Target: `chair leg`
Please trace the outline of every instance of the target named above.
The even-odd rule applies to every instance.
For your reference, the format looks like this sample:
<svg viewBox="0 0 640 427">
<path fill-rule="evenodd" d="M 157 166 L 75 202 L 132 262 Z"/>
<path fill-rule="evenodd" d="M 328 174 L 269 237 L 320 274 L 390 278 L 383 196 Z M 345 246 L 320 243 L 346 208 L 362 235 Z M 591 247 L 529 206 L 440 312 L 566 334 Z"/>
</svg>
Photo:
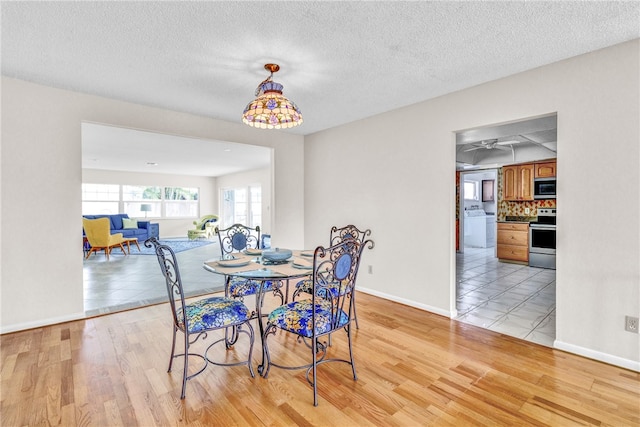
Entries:
<svg viewBox="0 0 640 427">
<path fill-rule="evenodd" d="M 189 347 L 189 337 L 187 331 L 185 331 L 184 336 L 184 365 L 182 387 L 181 395 L 181 399 L 185 398 L 186 389 L 186 385 L 188 373 L 188 369 Z"/>
<path fill-rule="evenodd" d="M 247 320 L 246 324 L 247 328 L 249 331 L 250 345 L 247 362 L 251 377 L 254 378 L 255 376 L 252 365 L 251 361 L 253 348 L 254 347 L 255 335 L 254 330 L 251 324 Z M 242 326 L 243 325 L 238 325 L 238 331 Z"/>
<path fill-rule="evenodd" d="M 233 346 L 237 341 L 239 337 L 239 333 L 238 328 L 237 326 L 231 326 L 231 327 L 225 328 L 225 344 L 227 349 L 231 349 Z M 229 337 L 229 328 L 231 328 L 232 332 L 231 337 Z"/>
<path fill-rule="evenodd" d="M 274 334 L 276 329 L 275 325 L 268 325 L 261 337 L 263 345 L 262 346 L 262 351 L 263 351 L 261 364 L 258 367 L 258 372 L 263 378 L 267 378 L 270 368 L 271 361 L 270 360 L 270 355 L 268 346 L 267 339 L 270 334 Z"/>
<path fill-rule="evenodd" d="M 349 348 L 350 364 L 351 364 L 354 380 L 357 380 L 356 370 L 353 355 L 352 339 L 351 334 L 351 323 L 349 323 L 347 327 L 348 344 Z"/>
<path fill-rule="evenodd" d="M 313 382 L 314 406 L 318 406 L 317 395 L 317 359 L 316 352 L 318 340 L 314 336 L 313 341 L 311 348 L 312 360 L 312 370 Z"/>
<path fill-rule="evenodd" d="M 175 349 L 177 333 L 175 326 L 174 325 L 173 334 L 173 339 L 171 351 L 169 364 L 167 372 L 171 372 L 172 368 L 172 364 L 174 359 L 175 353 Z"/>
<path fill-rule="evenodd" d="M 357 329 L 359 329 L 359 326 L 357 316 L 356 309 L 355 292 L 352 292 L 351 294 L 353 310 L 353 318 L 355 322 L 356 328 Z"/>
</svg>

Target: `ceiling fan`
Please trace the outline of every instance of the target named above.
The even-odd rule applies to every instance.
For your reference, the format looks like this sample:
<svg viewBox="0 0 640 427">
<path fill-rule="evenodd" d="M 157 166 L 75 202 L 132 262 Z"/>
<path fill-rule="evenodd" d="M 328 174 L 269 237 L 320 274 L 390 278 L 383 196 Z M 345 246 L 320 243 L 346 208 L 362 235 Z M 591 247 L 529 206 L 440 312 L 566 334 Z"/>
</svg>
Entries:
<svg viewBox="0 0 640 427">
<path fill-rule="evenodd" d="M 464 150 L 466 152 L 481 149 L 489 149 L 487 150 L 496 149 L 505 150 L 509 151 L 510 149 L 502 146 L 506 145 L 510 145 L 522 142 L 518 140 L 514 140 L 502 141 L 498 142 L 498 139 L 491 139 L 489 140 L 483 140 L 477 143 L 468 144 L 472 147 Z"/>
</svg>

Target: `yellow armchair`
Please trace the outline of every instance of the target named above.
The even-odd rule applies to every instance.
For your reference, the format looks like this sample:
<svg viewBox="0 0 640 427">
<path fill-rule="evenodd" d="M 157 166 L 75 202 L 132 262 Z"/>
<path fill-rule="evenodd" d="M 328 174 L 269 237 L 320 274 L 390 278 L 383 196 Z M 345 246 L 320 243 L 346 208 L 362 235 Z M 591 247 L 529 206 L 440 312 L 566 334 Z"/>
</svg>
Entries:
<svg viewBox="0 0 640 427">
<path fill-rule="evenodd" d="M 91 247 L 86 256 L 86 260 L 90 257 L 91 253 L 96 252 L 100 250 L 104 250 L 108 261 L 111 249 L 118 246 L 126 256 L 126 253 L 123 244 L 125 240 L 122 233 L 110 234 L 110 219 L 105 217 L 106 218 L 90 219 L 83 218 L 83 226 L 87 240 L 91 246 Z"/>
<path fill-rule="evenodd" d="M 215 229 L 217 222 L 219 218 L 217 215 L 207 215 L 194 222 L 195 228 L 191 230 L 188 230 L 188 238 L 191 240 L 198 238 L 212 238 L 215 234 Z"/>
</svg>

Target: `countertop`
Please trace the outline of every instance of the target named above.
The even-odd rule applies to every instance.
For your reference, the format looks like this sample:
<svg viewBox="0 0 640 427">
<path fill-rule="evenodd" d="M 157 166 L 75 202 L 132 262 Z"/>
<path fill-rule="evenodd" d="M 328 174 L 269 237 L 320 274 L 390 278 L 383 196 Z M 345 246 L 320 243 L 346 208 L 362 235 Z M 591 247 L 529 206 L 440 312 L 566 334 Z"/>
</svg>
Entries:
<svg viewBox="0 0 640 427">
<path fill-rule="evenodd" d="M 537 219 L 537 217 L 517 216 L 506 216 L 504 220 L 497 221 L 500 222 L 505 222 L 509 223 L 510 222 L 523 223 L 527 223 L 538 220 Z"/>
</svg>

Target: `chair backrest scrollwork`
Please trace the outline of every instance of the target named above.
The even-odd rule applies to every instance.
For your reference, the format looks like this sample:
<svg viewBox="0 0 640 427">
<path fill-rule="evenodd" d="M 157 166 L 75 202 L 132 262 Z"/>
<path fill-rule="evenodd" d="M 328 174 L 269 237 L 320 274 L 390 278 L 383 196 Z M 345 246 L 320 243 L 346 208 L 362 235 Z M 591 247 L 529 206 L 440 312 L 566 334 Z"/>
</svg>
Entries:
<svg viewBox="0 0 640 427">
<path fill-rule="evenodd" d="M 330 245 L 335 245 L 341 242 L 346 239 L 353 239 L 358 242 L 362 244 L 370 237 L 372 233 L 370 229 L 362 230 L 352 224 L 350 224 L 339 228 L 333 225 L 330 234 Z"/>
<path fill-rule="evenodd" d="M 371 229 L 362 230 L 358 229 L 355 225 L 350 224 L 339 228 L 335 226 L 332 227 L 330 233 L 330 246 L 334 245 L 340 242 L 345 239 L 351 238 L 361 243 L 365 241 L 371 234 Z"/>
<path fill-rule="evenodd" d="M 172 311 L 174 326 L 179 329 L 188 330 L 187 319 L 187 314 L 185 308 L 185 304 L 184 293 L 180 274 L 175 253 L 169 246 L 161 244 L 154 236 L 144 241 L 144 245 L 149 248 L 154 247 L 156 254 L 162 273 L 165 278 L 167 291 L 170 305 Z"/>
<path fill-rule="evenodd" d="M 221 251 L 223 256 L 235 252 L 239 252 L 248 249 L 255 249 L 259 248 L 260 236 L 260 226 L 253 228 L 240 224 L 235 224 L 228 228 L 222 229 L 216 226 L 215 233 L 218 235 L 220 244 Z"/>
<path fill-rule="evenodd" d="M 331 307 L 330 331 L 336 330 L 345 326 L 341 313 L 347 313 L 350 322 L 353 311 L 352 305 L 354 300 L 351 296 L 355 289 L 357 275 L 362 253 L 365 248 L 371 249 L 375 246 L 372 240 L 359 241 L 353 238 L 346 238 L 336 244 L 327 248 L 317 247 L 314 253 L 313 272 L 312 276 L 313 284 L 312 300 L 313 316 L 315 317 L 316 302 L 322 299 Z"/>
</svg>

